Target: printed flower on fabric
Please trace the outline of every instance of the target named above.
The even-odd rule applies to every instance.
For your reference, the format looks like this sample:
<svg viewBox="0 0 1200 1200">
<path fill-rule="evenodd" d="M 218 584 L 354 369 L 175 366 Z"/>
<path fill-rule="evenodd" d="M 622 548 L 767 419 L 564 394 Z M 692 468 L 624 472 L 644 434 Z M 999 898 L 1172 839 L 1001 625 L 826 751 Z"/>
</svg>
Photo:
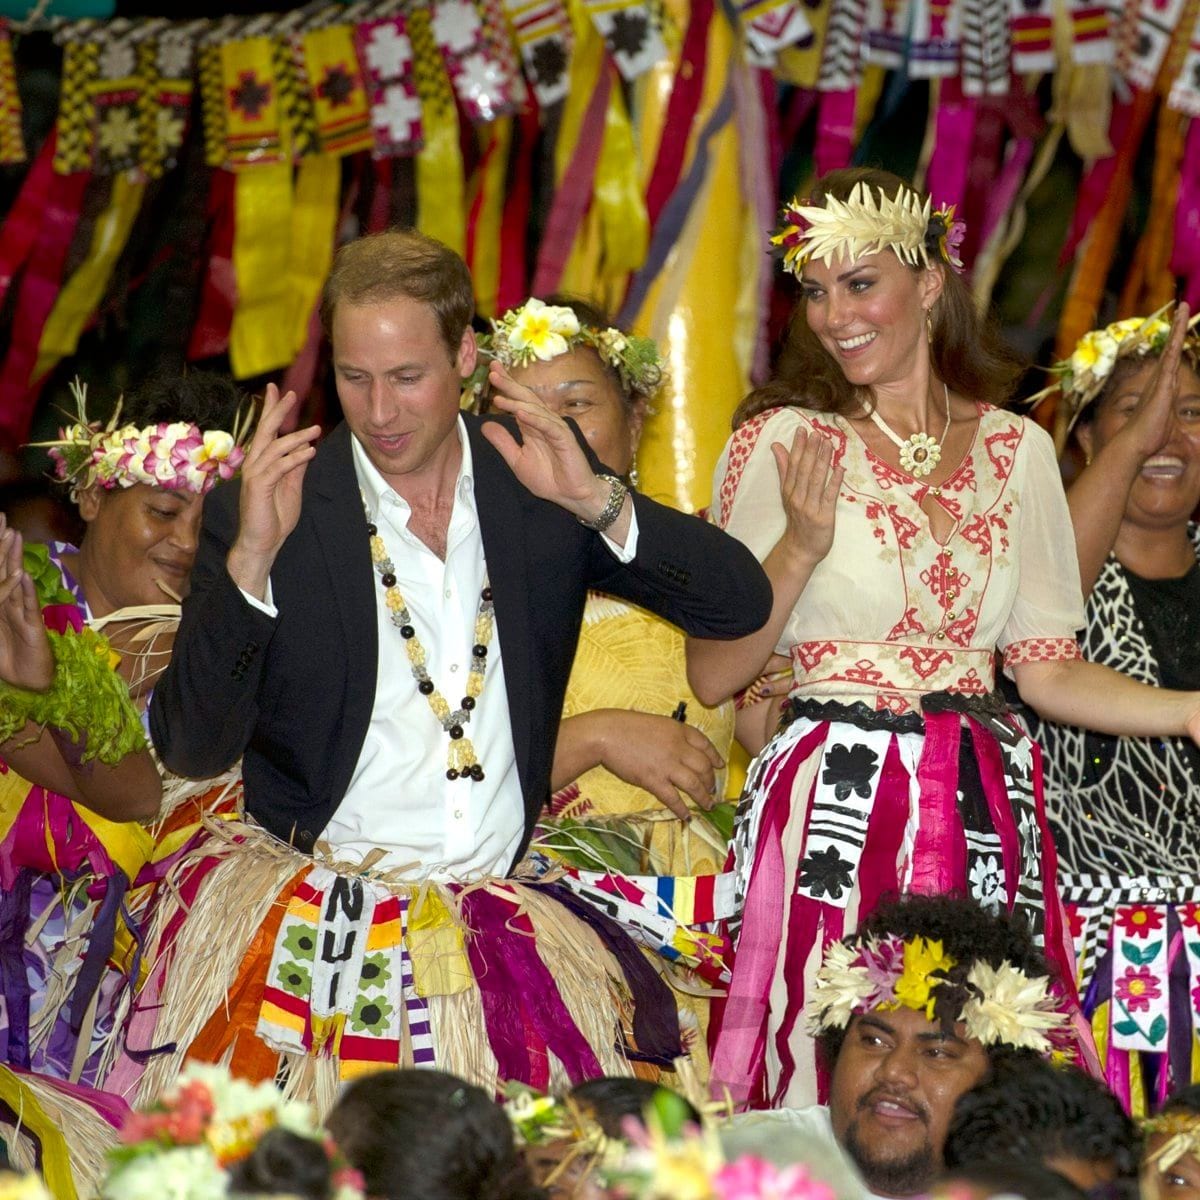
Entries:
<svg viewBox="0 0 1200 1200">
<path fill-rule="evenodd" d="M 350 1018 L 350 1029 L 357 1033 L 369 1033 L 377 1036 L 384 1034 L 387 1030 L 390 1019 L 395 1011 L 395 1007 L 382 997 L 359 997 Z"/>
<path fill-rule="evenodd" d="M 1200 903 L 1193 903 L 1176 906 L 1176 914 L 1185 933 L 1189 931 L 1200 931 Z"/>
<path fill-rule="evenodd" d="M 1000 861 L 995 855 L 989 855 L 976 860 L 971 869 L 969 877 L 971 895 L 982 908 L 995 910 L 1005 898 L 1002 892 L 1003 880 Z"/>
<path fill-rule="evenodd" d="M 851 746 L 833 745 L 825 756 L 822 780 L 827 785 L 833 784 L 835 797 L 839 801 L 844 801 L 853 793 L 864 799 L 869 799 L 871 794 L 871 780 L 875 772 L 879 757 L 868 745 L 856 744 Z"/>
<path fill-rule="evenodd" d="M 1124 1003 L 1130 1013 L 1148 1011 L 1151 1002 L 1160 998 L 1162 993 L 1158 982 L 1153 976 L 1148 966 L 1135 967 L 1127 967 L 1123 976 L 1116 981 L 1116 995 L 1118 1000 Z"/>
<path fill-rule="evenodd" d="M 839 900 L 844 892 L 852 888 L 852 864 L 840 856 L 836 846 L 830 846 L 826 849 L 812 852 L 800 864 L 800 886 L 810 892 L 814 899 L 827 895 L 833 900 Z"/>
<path fill-rule="evenodd" d="M 1150 934 L 1161 929 L 1163 924 L 1163 916 L 1160 910 L 1151 906 L 1138 905 L 1117 909 L 1116 919 L 1122 930 L 1129 936 L 1140 938 L 1148 938 Z"/>
<path fill-rule="evenodd" d="M 311 961 L 315 958 L 316 938 L 316 932 L 312 927 L 294 924 L 289 927 L 282 943 L 285 950 L 295 958 L 304 961 Z"/>
<path fill-rule="evenodd" d="M 360 987 L 364 989 L 382 987 L 393 978 L 389 963 L 388 956 L 384 953 L 378 952 L 365 956 L 361 970 L 360 979 Z"/>
<path fill-rule="evenodd" d="M 276 981 L 284 991 L 301 998 L 307 997 L 311 993 L 312 982 L 309 968 L 301 963 L 290 961 L 279 964 L 276 972 Z"/>
<path fill-rule="evenodd" d="M 1079 906 L 1069 904 L 1064 906 L 1068 925 L 1068 932 L 1073 942 L 1077 942 L 1082 937 L 1086 922 L 1085 916 Z"/>
</svg>

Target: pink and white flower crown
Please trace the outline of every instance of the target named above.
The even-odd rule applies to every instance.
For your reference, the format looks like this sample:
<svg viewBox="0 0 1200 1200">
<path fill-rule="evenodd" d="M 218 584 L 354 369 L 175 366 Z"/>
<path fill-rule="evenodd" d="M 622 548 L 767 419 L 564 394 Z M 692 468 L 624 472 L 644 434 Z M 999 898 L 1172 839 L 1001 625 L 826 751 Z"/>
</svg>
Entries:
<svg viewBox="0 0 1200 1200">
<path fill-rule="evenodd" d="M 71 498 L 95 484 L 106 490 L 143 484 L 168 490 L 204 495 L 217 483 L 235 476 L 245 456 L 241 444 L 248 432 L 249 420 L 236 424 L 233 431 L 205 430 L 190 422 L 159 423 L 141 428 L 131 424 L 119 425 L 120 404 L 105 427 L 88 420 L 86 412 L 87 387 L 77 379 L 70 385 L 77 411 L 76 421 L 60 430 L 57 440 L 34 444 L 48 447 L 56 478 L 70 484 Z"/>
<path fill-rule="evenodd" d="M 1045 1054 L 1070 1052 L 1070 1041 L 1065 1039 L 1069 1017 L 1063 998 L 1049 975 L 1031 976 L 1005 961 L 996 967 L 980 959 L 970 964 L 956 962 L 939 941 L 916 937 L 906 941 L 896 936 L 835 941 L 826 948 L 808 1007 L 808 1027 L 814 1037 L 832 1029 L 845 1029 L 855 1015 L 904 1007 L 923 1012 L 928 1020 L 965 1023 L 967 1035 L 986 1045 L 1006 1045 Z"/>
<path fill-rule="evenodd" d="M 964 268 L 957 254 L 967 230 L 964 222 L 955 218 L 955 206 L 934 209 L 930 197 L 923 200 L 915 190 L 902 186 L 891 198 L 879 187 L 877 199 L 865 181 L 857 182 L 846 201 L 828 195 L 819 206 L 797 196 L 782 210 L 783 227 L 771 237 L 771 243 L 782 251 L 785 271 L 798 276 L 809 261 L 816 258 L 828 265 L 835 258 L 850 260 L 891 248 L 904 263 L 927 267 L 940 260 L 960 273 Z"/>
</svg>

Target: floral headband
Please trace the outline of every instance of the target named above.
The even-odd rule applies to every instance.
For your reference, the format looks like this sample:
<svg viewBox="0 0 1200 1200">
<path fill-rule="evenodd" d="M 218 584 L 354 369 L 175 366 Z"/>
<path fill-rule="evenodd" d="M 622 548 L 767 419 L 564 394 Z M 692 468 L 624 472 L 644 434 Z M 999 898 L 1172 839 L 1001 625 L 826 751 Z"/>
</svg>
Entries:
<svg viewBox="0 0 1200 1200">
<path fill-rule="evenodd" d="M 331 1140 L 324 1134 L 309 1104 L 286 1100 L 271 1081 L 255 1084 L 232 1077 L 227 1067 L 190 1062 L 179 1077 L 174 1089 L 145 1112 L 131 1114 L 121 1133 L 121 1144 L 108 1153 L 110 1168 L 101 1190 L 102 1200 L 134 1200 L 141 1197 L 170 1196 L 182 1200 L 203 1200 L 227 1194 L 229 1168 L 246 1158 L 270 1129 L 279 1128 L 321 1143 L 329 1157 L 335 1200 L 363 1200 L 364 1184 L 360 1174 L 347 1166 Z"/>
<path fill-rule="evenodd" d="M 1140 1122 L 1141 1131 L 1147 1138 L 1154 1135 L 1165 1135 L 1168 1139 L 1159 1149 L 1148 1156 L 1145 1163 L 1155 1166 L 1161 1173 L 1167 1171 L 1186 1155 L 1200 1156 L 1200 1115 L 1190 1112 L 1174 1111 L 1160 1114 Z"/>
<path fill-rule="evenodd" d="M 916 191 L 902 186 L 891 199 L 879 187 L 877 200 L 866 182 L 858 182 L 845 201 L 827 195 L 820 206 L 797 197 L 782 211 L 783 227 L 771 237 L 772 244 L 782 250 L 785 270 L 797 277 L 808 262 L 816 258 L 828 265 L 836 257 L 851 259 L 891 248 L 904 263 L 928 267 L 934 261 L 943 261 L 960 273 L 964 267 L 957 254 L 966 230 L 965 222 L 955 219 L 955 206 L 933 210 L 931 198 L 922 199 Z"/>
<path fill-rule="evenodd" d="M 1069 408 L 1072 427 L 1083 412 L 1103 391 L 1119 360 L 1130 357 L 1146 358 L 1160 355 L 1170 335 L 1172 303 L 1147 317 L 1134 317 L 1120 320 L 1100 329 L 1089 331 L 1078 341 L 1071 356 L 1054 364 L 1049 371 L 1056 377 L 1053 383 L 1030 398 L 1029 403 L 1033 406 L 1052 395 L 1061 396 Z M 1190 322 L 1184 348 L 1195 354 L 1200 354 L 1200 336 L 1192 332 L 1200 316 L 1199 312 Z"/>
<path fill-rule="evenodd" d="M 496 359 L 507 367 L 526 366 L 535 361 L 549 361 L 581 345 L 593 348 L 605 364 L 615 370 L 625 391 L 649 397 L 661 387 L 665 377 L 665 368 L 655 342 L 649 338 L 626 334 L 615 328 L 600 328 L 582 325 L 573 310 L 564 306 L 551 306 L 536 298 L 531 298 L 524 305 L 510 310 L 492 322 L 494 333 L 479 338 L 479 345 L 484 354 Z"/>
<path fill-rule="evenodd" d="M 941 942 L 918 937 L 906 941 L 892 935 L 884 938 L 833 942 L 825 952 L 809 1007 L 809 1031 L 815 1035 L 848 1026 L 852 1017 L 876 1009 L 911 1008 L 947 1025 L 964 1021 L 968 1035 L 986 1045 L 1007 1045 L 1046 1054 L 1063 1048 L 1052 1035 L 1065 1027 L 1068 1018 L 1048 976 L 1031 977 L 1004 961 L 998 968 L 978 959 L 968 967 L 945 952 Z"/>
<path fill-rule="evenodd" d="M 204 430 L 189 422 L 160 423 L 142 428 L 129 424 L 119 426 L 120 404 L 105 428 L 88 420 L 86 413 L 87 386 L 76 379 L 70 386 L 77 408 L 77 421 L 60 430 L 58 440 L 33 444 L 48 447 L 56 479 L 70 483 L 71 499 L 96 483 L 106 491 L 141 484 L 204 496 L 217 482 L 232 478 L 245 458 L 240 443 L 245 438 L 249 422 L 236 425 L 234 431 Z"/>
</svg>

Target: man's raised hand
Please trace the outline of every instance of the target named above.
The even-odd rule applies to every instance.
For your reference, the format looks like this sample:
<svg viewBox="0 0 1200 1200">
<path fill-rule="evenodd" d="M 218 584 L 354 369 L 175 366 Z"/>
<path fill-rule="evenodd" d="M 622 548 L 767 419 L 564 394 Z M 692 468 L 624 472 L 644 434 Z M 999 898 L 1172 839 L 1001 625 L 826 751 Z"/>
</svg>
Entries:
<svg viewBox="0 0 1200 1200">
<path fill-rule="evenodd" d="M 21 535 L 7 526 L 4 515 L 0 513 L 0 681 L 19 688 L 35 691 L 45 691 L 51 686 L 54 676 L 54 661 L 41 616 L 33 581 L 23 567 L 23 545 Z"/>
<path fill-rule="evenodd" d="M 265 597 L 270 571 L 279 550 L 299 520 L 303 480 L 308 464 L 316 453 L 315 442 L 320 435 L 320 427 L 315 425 L 281 435 L 283 420 L 298 401 L 294 391 L 281 397 L 275 384 L 268 384 L 260 417 L 242 467 L 238 535 L 226 561 L 231 578 L 242 590 L 261 599 Z"/>
</svg>

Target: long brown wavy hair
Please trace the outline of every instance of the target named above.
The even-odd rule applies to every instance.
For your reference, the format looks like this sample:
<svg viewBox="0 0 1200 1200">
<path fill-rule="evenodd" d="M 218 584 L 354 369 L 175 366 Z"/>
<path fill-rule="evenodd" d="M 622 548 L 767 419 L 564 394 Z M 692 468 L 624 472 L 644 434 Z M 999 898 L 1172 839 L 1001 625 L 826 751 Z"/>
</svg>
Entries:
<svg viewBox="0 0 1200 1200">
<path fill-rule="evenodd" d="M 993 323 L 978 316 L 970 291 L 962 276 L 943 266 L 944 286 L 931 311 L 933 333 L 930 344 L 935 375 L 958 394 L 996 405 L 1007 403 L 1023 370 L 1023 363 L 1001 338 Z M 793 312 L 785 343 L 776 367 L 775 379 L 748 394 L 734 413 L 733 429 L 770 407 L 800 406 L 822 412 L 850 415 L 874 404 L 869 390 L 849 383 L 838 364 L 808 326 L 805 300 L 801 297 Z M 874 168 L 850 168 L 828 172 L 815 184 L 807 203 L 820 206 L 829 196 L 844 201 L 859 182 L 892 198 L 908 184 L 892 173 Z"/>
</svg>

